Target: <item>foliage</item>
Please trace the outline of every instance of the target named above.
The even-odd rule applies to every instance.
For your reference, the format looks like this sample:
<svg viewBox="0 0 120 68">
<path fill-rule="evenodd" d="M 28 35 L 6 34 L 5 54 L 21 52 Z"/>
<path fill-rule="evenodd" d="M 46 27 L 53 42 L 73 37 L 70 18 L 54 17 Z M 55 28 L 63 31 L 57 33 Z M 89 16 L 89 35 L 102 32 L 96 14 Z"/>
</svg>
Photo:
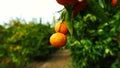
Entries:
<svg viewBox="0 0 120 68">
<path fill-rule="evenodd" d="M 71 36 L 69 37 L 68 44 L 71 51 L 71 56 L 73 60 L 72 59 L 73 67 L 74 68 L 119 68 L 120 60 L 120 39 L 118 38 L 120 35 L 120 15 L 120 1 L 118 0 L 118 5 L 116 6 L 112 6 L 111 3 L 112 0 L 87 0 L 87 7 L 82 11 L 80 11 L 78 15 L 74 18 L 73 19 L 72 9 L 73 11 L 73 6 L 69 5 L 67 6 L 65 5 L 61 15 L 60 19 L 64 19 L 63 18 L 67 21 L 67 25 Z"/>
<path fill-rule="evenodd" d="M 111 67 L 113 63 L 118 61 L 120 52 L 119 49 L 120 51 L 120 43 L 117 38 L 120 34 L 119 24 L 120 25 L 118 21 L 114 19 L 110 21 L 108 22 L 110 23 L 99 24 L 99 22 L 98 21 L 94 22 L 91 21 L 93 20 L 91 20 L 93 16 L 91 15 L 88 19 L 87 17 L 88 22 L 83 20 L 87 16 L 89 15 L 87 15 L 85 16 L 78 21 L 80 23 L 75 23 L 74 25 L 74 29 L 78 31 L 76 31 L 76 36 L 71 39 L 70 38 L 71 42 L 69 42 L 71 46 L 70 48 L 72 53 L 71 55 L 73 59 L 73 62 L 74 68 L 90 68 L 88 67 L 95 68 L 109 68 Z M 117 65 L 116 66 L 119 64 L 117 62 Z M 76 40 L 73 40 L 74 39 Z"/>
<path fill-rule="evenodd" d="M 9 67 L 9 64 L 13 64 L 17 66 L 17 68 L 22 68 L 22 66 L 27 65 L 27 63 L 33 60 L 38 59 L 36 60 L 41 59 L 39 60 L 45 59 L 51 56 L 49 55 L 57 50 L 57 48 L 52 47 L 49 42 L 49 38 L 52 33 L 53 33 L 53 28 L 49 25 L 51 24 L 45 24 L 45 25 L 40 22 L 39 24 L 38 22 L 38 24 L 33 21 L 32 21 L 29 23 L 28 24 L 24 23 L 24 24 L 19 20 L 11 20 L 9 24 L 8 23 L 8 27 L 1 30 L 0 31 L 0 64 L 8 64 Z"/>
</svg>

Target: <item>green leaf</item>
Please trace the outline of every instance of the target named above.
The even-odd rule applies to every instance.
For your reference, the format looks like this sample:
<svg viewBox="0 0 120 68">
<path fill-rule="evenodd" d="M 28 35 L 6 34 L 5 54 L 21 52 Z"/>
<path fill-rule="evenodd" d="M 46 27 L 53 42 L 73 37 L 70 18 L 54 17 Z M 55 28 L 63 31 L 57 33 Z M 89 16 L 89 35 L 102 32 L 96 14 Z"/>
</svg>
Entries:
<svg viewBox="0 0 120 68">
<path fill-rule="evenodd" d="M 104 8 L 104 6 L 102 0 L 99 0 L 99 3 L 102 8 Z"/>
<path fill-rule="evenodd" d="M 94 22 L 96 21 L 96 17 L 93 15 L 88 13 L 87 15 L 83 17 L 83 20 L 86 21 L 90 19 L 93 23 Z"/>
<path fill-rule="evenodd" d="M 71 35 L 73 35 L 73 23 L 69 15 L 68 14 L 67 12 L 66 15 L 66 17 L 65 21 L 66 19 L 68 29 Z"/>
<path fill-rule="evenodd" d="M 65 15 L 65 20 L 67 24 L 68 29 L 71 35 L 73 35 L 73 19 L 72 15 L 71 6 L 65 6 L 65 7 L 67 11 Z"/>
</svg>

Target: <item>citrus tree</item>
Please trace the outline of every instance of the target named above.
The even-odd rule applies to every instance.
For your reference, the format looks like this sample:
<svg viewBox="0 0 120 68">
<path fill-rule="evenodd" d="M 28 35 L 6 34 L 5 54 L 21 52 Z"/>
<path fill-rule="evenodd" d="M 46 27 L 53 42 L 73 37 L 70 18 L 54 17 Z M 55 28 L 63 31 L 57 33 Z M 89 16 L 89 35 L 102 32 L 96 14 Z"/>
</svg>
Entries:
<svg viewBox="0 0 120 68">
<path fill-rule="evenodd" d="M 0 26 L 0 68 L 22 68 L 26 66 L 31 62 L 35 60 L 44 60 L 50 57 L 50 55 L 56 51 L 58 49 L 53 47 L 52 47 L 49 42 L 49 38 L 52 33 L 54 32 L 52 26 L 51 28 L 50 24 L 42 24 L 42 22 L 38 23 L 37 23 L 33 21 L 29 22 L 28 24 L 26 23 L 22 23 L 21 20 L 11 20 L 7 26 L 6 28 L 6 25 L 4 29 L 4 26 Z"/>
<path fill-rule="evenodd" d="M 73 60 L 72 59 L 73 68 L 119 68 L 120 66 L 120 28 L 120 1 L 118 0 L 55 0 L 60 4 L 64 6 L 64 7 L 61 12 L 60 20 L 66 21 L 69 32 L 71 36 L 69 36 L 68 40 L 70 51 L 71 49 L 71 56 Z"/>
</svg>

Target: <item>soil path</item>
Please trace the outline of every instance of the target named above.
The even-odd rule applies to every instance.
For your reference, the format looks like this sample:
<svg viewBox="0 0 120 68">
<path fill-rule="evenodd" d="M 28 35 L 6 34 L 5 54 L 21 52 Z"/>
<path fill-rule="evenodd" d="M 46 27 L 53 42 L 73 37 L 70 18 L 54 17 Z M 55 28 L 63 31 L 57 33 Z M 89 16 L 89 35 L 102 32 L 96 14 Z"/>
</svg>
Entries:
<svg viewBox="0 0 120 68">
<path fill-rule="evenodd" d="M 28 68 L 69 68 L 70 62 L 70 51 L 68 50 L 60 50 L 58 51 L 52 55 L 52 58 L 48 60 L 43 62 L 44 61 L 40 62 L 34 62 L 29 65 Z"/>
</svg>

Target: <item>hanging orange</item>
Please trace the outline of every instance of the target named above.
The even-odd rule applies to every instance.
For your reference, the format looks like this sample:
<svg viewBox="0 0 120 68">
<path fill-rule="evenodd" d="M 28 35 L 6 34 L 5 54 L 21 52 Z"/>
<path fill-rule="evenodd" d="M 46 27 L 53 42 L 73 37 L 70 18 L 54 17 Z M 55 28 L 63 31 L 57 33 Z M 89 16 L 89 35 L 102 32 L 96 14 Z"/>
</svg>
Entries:
<svg viewBox="0 0 120 68">
<path fill-rule="evenodd" d="M 56 23 L 55 28 L 55 32 L 59 32 L 65 34 L 65 35 L 68 33 L 68 29 L 65 21 L 62 22 L 58 21 L 60 22 Z"/>
<path fill-rule="evenodd" d="M 65 46 L 66 42 L 67 42 L 67 38 L 64 34 L 60 33 L 53 33 L 55 34 L 51 35 L 50 40 L 51 45 L 55 47 L 60 47 Z"/>
</svg>

